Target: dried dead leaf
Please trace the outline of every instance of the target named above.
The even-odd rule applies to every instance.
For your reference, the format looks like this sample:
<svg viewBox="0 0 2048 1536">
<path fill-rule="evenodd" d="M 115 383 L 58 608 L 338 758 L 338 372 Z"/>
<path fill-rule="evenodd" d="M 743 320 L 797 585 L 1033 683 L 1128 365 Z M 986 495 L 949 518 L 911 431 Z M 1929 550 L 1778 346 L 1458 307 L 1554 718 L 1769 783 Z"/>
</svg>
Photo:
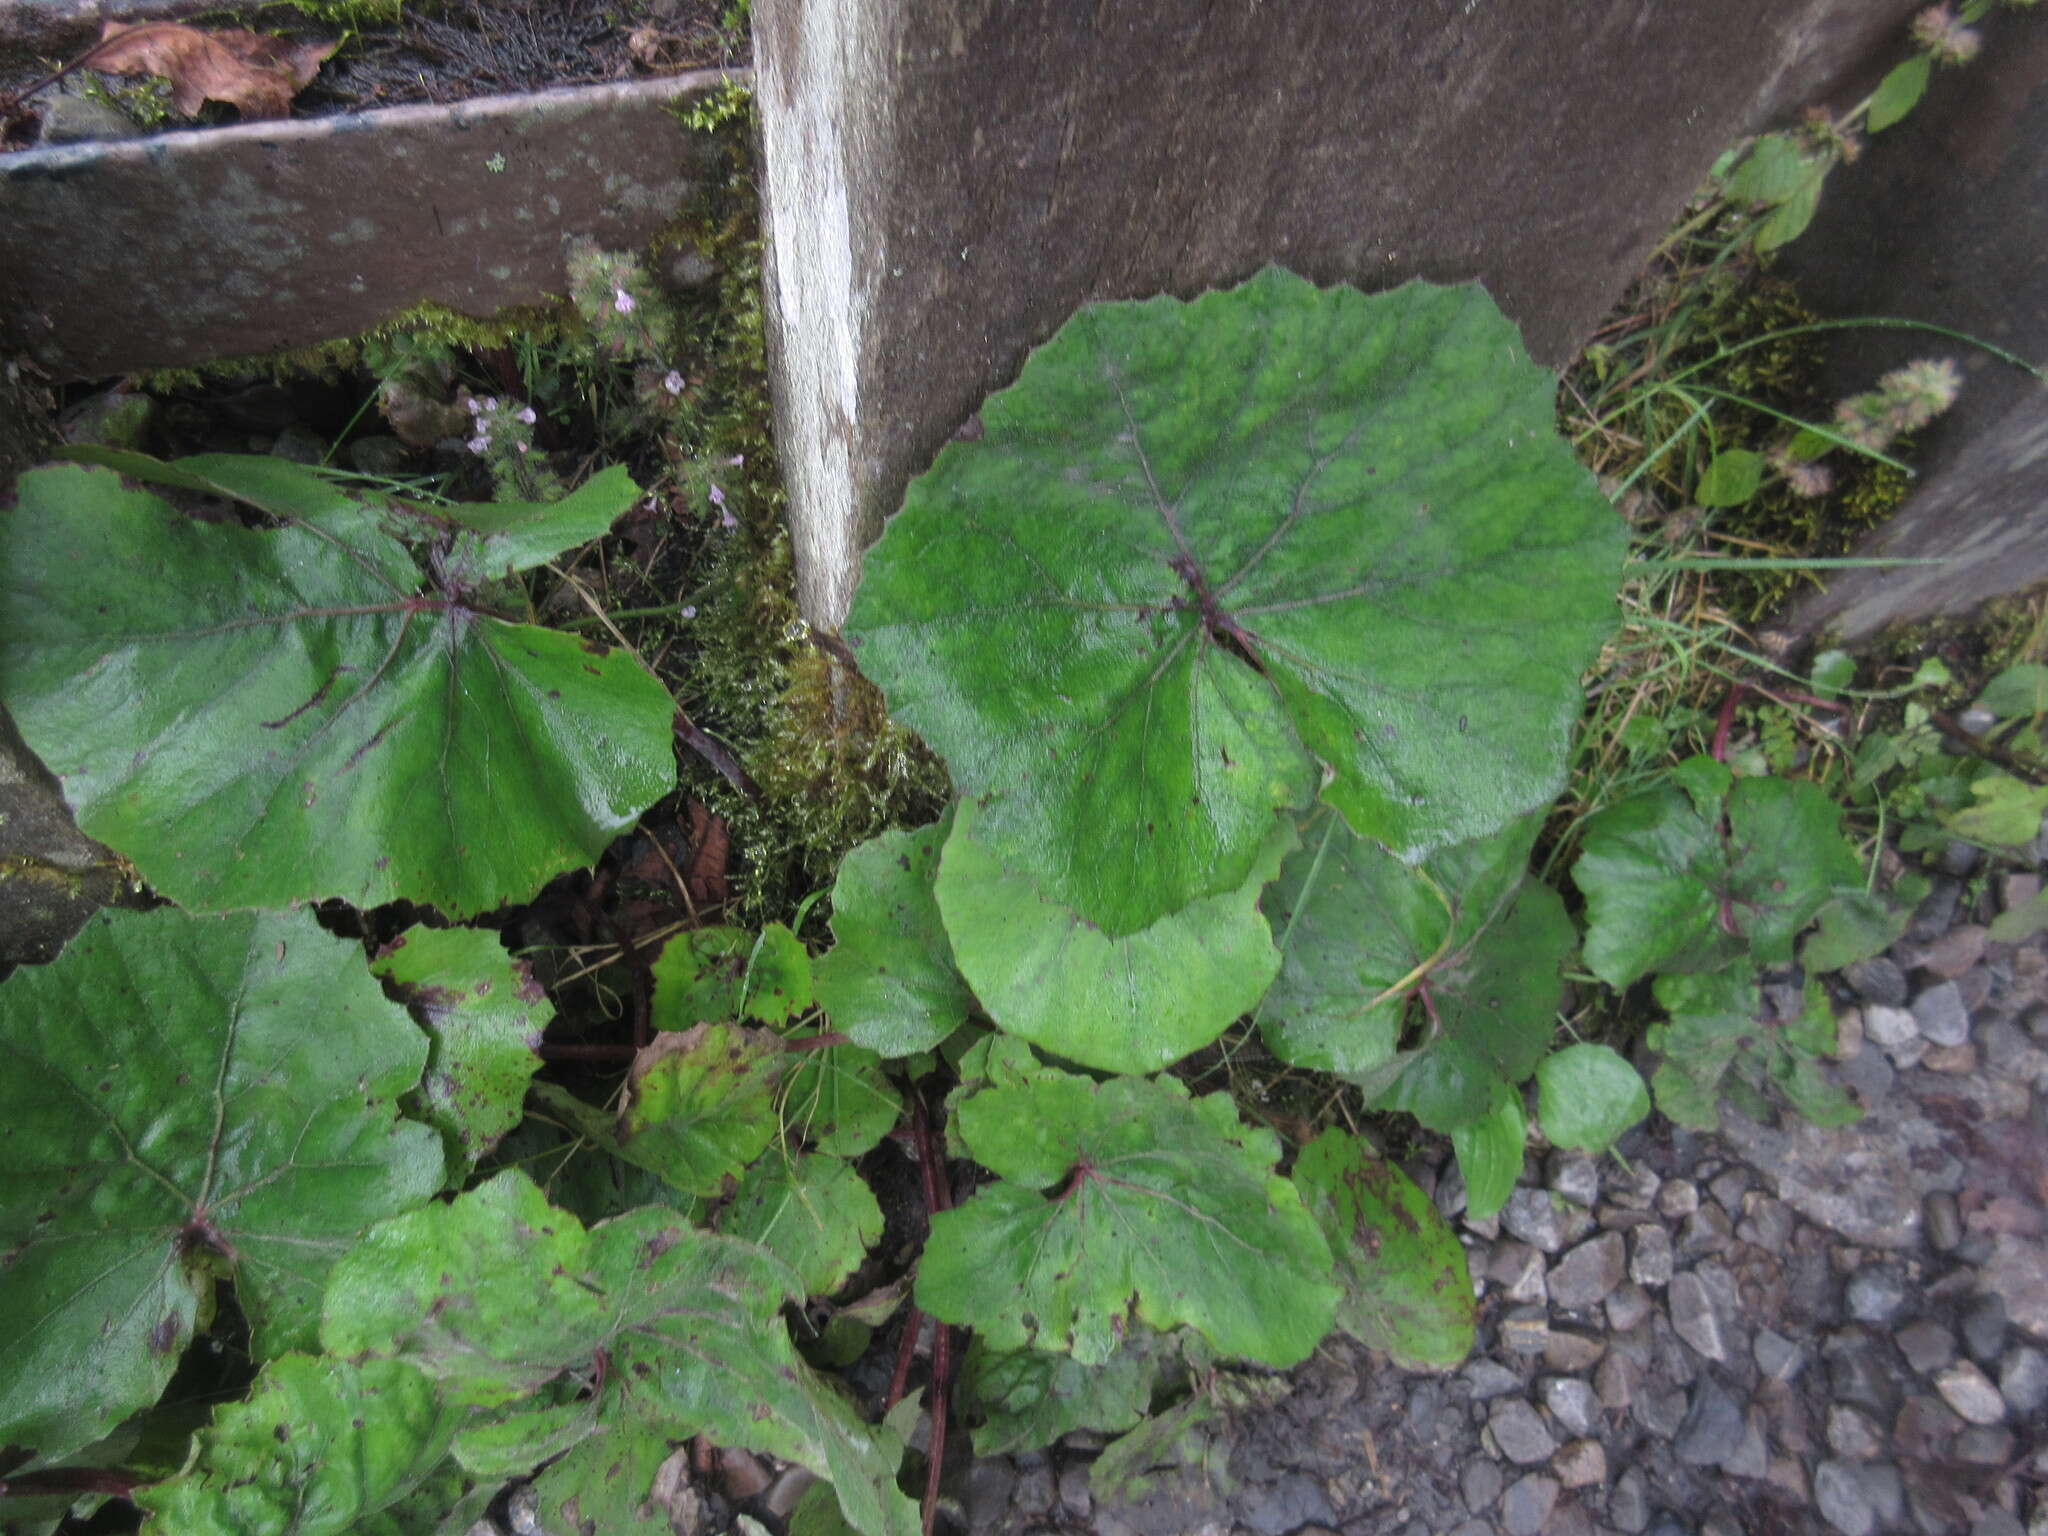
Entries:
<svg viewBox="0 0 2048 1536">
<path fill-rule="evenodd" d="M 322 62 L 339 47 L 336 41 L 296 41 L 235 29 L 208 31 L 175 22 L 108 23 L 90 57 L 92 68 L 117 75 L 161 75 L 171 83 L 173 108 L 185 116 L 195 115 L 207 99 L 234 105 L 246 120 L 287 118 L 294 95 L 312 81 Z"/>
</svg>

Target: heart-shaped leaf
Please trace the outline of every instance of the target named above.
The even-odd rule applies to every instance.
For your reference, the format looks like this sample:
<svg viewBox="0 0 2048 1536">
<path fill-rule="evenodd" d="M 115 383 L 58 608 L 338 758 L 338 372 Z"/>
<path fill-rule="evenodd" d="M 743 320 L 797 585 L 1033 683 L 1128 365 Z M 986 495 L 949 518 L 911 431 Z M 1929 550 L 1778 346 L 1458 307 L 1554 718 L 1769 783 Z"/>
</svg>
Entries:
<svg viewBox="0 0 2048 1536">
<path fill-rule="evenodd" d="M 1401 1171 L 1373 1155 L 1355 1138 L 1332 1128 L 1301 1151 L 1292 1176 L 1329 1243 L 1344 1294 L 1336 1313 L 1336 1325 L 1408 1370 L 1460 1364 L 1472 1348 L 1475 1334 L 1474 1298 L 1464 1250 L 1422 1190 Z"/>
<path fill-rule="evenodd" d="M 1337 1299 L 1328 1247 L 1292 1185 L 1272 1172 L 1280 1150 L 1271 1132 L 1243 1127 L 1227 1094 L 1192 1100 L 1174 1079 L 1115 1078 L 1103 1083 L 1060 1073 L 975 1094 L 959 1108 L 960 1130 L 975 1157 L 999 1177 L 960 1207 L 935 1215 L 915 1286 L 918 1305 L 945 1322 L 971 1324 L 993 1349 L 1053 1349 L 1098 1366 L 1115 1355 L 1122 1322 L 1130 1311 L 1154 1328 L 1193 1327 L 1224 1352 L 1282 1367 L 1304 1358 L 1327 1332 Z"/>
<path fill-rule="evenodd" d="M 1000 860 L 1113 937 L 1134 933 L 1194 900 L 1243 887 L 1278 812 L 1306 807 L 1328 766 L 1325 796 L 1358 831 L 1408 856 L 1490 831 L 1555 794 L 1580 700 L 1576 681 L 1612 625 L 1622 525 L 1554 429 L 1553 379 L 1527 360 L 1515 329 L 1480 288 L 1413 284 L 1373 297 L 1270 269 L 1229 293 L 1089 306 L 1029 358 L 1017 383 L 983 403 L 979 438 L 947 445 L 868 557 L 846 631 L 897 716 L 944 754 L 963 795 L 989 800 L 978 833 Z"/>
<path fill-rule="evenodd" d="M 833 890 L 832 927 L 837 943 L 815 966 L 816 997 L 839 1032 L 888 1058 L 933 1049 L 962 1023 L 974 999 L 956 967 L 932 885 L 953 820 L 951 809 L 934 826 L 885 832 L 853 849 L 841 865 Z"/>
<path fill-rule="evenodd" d="M 784 1303 L 801 1300 L 803 1287 L 793 1270 L 756 1245 L 697 1229 L 676 1211 L 648 1206 L 587 1229 L 569 1213 L 551 1207 L 526 1175 L 508 1171 L 456 1199 L 377 1225 L 336 1268 L 326 1301 L 322 1340 L 333 1353 L 397 1358 L 412 1364 L 469 1401 L 514 1405 L 570 1372 L 588 1372 L 598 1351 L 606 1351 L 605 1389 L 592 1424 L 594 1439 L 639 1444 L 651 1436 L 672 1445 L 697 1434 L 795 1462 L 832 1481 L 848 1517 L 866 1536 L 915 1536 L 917 1511 L 893 1487 L 901 1445 L 887 1429 L 862 1423 L 845 1398 L 801 1363 L 778 1313 Z M 597 1445 L 590 1455 L 619 1459 L 644 1474 L 648 1458 Z"/>
<path fill-rule="evenodd" d="M 537 1047 L 554 1010 L 524 962 L 509 957 L 495 934 L 481 930 L 413 927 L 372 963 L 374 973 L 394 985 L 430 1039 L 430 1054 L 414 1111 L 448 1138 L 452 1175 L 458 1183 L 521 1119 L 528 1084 L 541 1063 Z"/>
<path fill-rule="evenodd" d="M 490 613 L 488 583 L 601 531 L 638 493 L 622 471 L 609 471 L 558 507 L 499 509 L 506 527 L 481 533 L 452 515 L 344 493 L 303 468 L 214 457 L 165 466 L 130 454 L 123 471 L 252 503 L 284 522 L 266 530 L 189 518 L 102 468 L 60 466 L 23 475 L 16 506 L 0 516 L 9 556 L 0 588 L 0 693 L 28 743 L 58 776 L 84 830 L 127 856 L 158 891 L 193 909 L 280 907 L 301 899 L 341 897 L 362 908 L 404 897 L 461 916 L 527 897 L 555 873 L 590 862 L 675 780 L 667 691 L 627 655 Z"/>
<path fill-rule="evenodd" d="M 1243 887 L 1219 896 L 1205 897 L 1130 934 L 1113 937 L 1048 895 L 1033 878 L 1005 867 L 978 838 L 979 812 L 963 802 L 942 858 L 936 890 L 957 963 L 989 1014 L 1005 1030 L 1075 1062 L 1105 1071 L 1139 1073 L 1158 1070 L 1207 1045 L 1256 1004 L 1278 970 L 1280 959 L 1259 906 L 1260 890 L 1276 873 L 1295 836 L 1291 824 L 1274 823 Z"/>
<path fill-rule="evenodd" d="M 726 1184 L 769 1145 L 780 1126 L 776 1093 L 788 1060 L 781 1039 L 768 1032 L 721 1024 L 704 1024 L 685 1031 L 661 1034 L 633 1060 L 630 1099 L 620 1120 L 619 1138 L 626 1155 L 685 1193 L 709 1197 L 722 1193 Z"/>
<path fill-rule="evenodd" d="M 1712 970 L 1747 947 L 1764 966 L 1789 964 L 1795 939 L 1839 888 L 1861 884 L 1861 867 L 1839 831 L 1841 808 L 1815 784 L 1771 778 L 1737 780 L 1720 803 L 1706 795 L 1702 776 L 1697 796 L 1666 785 L 1639 794 L 1590 818 L 1572 877 L 1587 899 L 1586 964 L 1599 978 L 1620 989 L 1648 972 Z"/>
<path fill-rule="evenodd" d="M 442 1185 L 442 1149 L 433 1129 L 398 1118 L 397 1101 L 417 1084 L 427 1057 L 427 1037 L 378 989 L 357 947 L 325 934 L 307 912 L 198 918 L 169 910 L 97 916 L 50 965 L 19 970 L 0 991 L 0 1253 L 0 1443 L 28 1448 L 48 1462 L 97 1439 L 123 1417 L 154 1402 L 168 1382 L 220 1275 L 232 1276 L 260 1358 L 310 1344 L 327 1269 L 365 1225 L 427 1199 Z"/>
<path fill-rule="evenodd" d="M 1304 826 L 1302 847 L 1288 858 L 1263 904 L 1283 956 L 1280 974 L 1260 1009 L 1262 1034 L 1275 1055 L 1294 1066 L 1349 1075 L 1368 1073 L 1394 1056 L 1409 998 L 1432 973 L 1468 946 L 1504 911 L 1523 880 L 1540 816 L 1521 817 L 1494 835 L 1437 851 L 1416 866 L 1400 861 L 1380 845 L 1358 837 L 1340 818 L 1325 810 Z"/>
<path fill-rule="evenodd" d="M 378 1514 L 440 1473 L 447 1484 L 444 1512 L 462 1489 L 445 1458 L 461 1418 L 423 1374 L 403 1362 L 371 1359 L 360 1364 L 290 1353 L 265 1365 L 248 1400 L 222 1406 L 198 1437 L 193 1461 L 175 1477 L 137 1492 L 134 1500 L 155 1518 L 151 1529 L 202 1536 L 369 1536 L 386 1530 Z"/>
</svg>

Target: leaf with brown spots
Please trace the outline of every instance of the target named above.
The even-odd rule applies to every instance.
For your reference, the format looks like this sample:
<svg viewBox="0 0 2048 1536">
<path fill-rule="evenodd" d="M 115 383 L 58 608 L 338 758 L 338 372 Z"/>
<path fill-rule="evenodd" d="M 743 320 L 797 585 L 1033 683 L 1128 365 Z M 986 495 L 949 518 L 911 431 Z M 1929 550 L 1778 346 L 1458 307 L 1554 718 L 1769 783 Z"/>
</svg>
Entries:
<svg viewBox="0 0 2048 1536">
<path fill-rule="evenodd" d="M 195 116 L 206 100 L 235 106 L 246 120 L 287 118 L 294 96 L 312 81 L 324 61 L 339 47 L 339 41 L 297 41 L 235 29 L 206 30 L 165 20 L 129 24 L 109 20 L 90 56 L 91 68 L 116 75 L 159 75 L 170 81 L 173 107 L 184 116 Z"/>
</svg>

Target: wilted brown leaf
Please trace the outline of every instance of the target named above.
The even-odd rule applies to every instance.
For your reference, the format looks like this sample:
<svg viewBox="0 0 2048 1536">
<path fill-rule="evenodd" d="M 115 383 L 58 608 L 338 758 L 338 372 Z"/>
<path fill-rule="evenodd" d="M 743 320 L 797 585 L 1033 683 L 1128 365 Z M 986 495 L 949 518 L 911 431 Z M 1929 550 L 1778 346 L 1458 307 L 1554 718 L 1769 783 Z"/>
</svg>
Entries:
<svg viewBox="0 0 2048 1536">
<path fill-rule="evenodd" d="M 234 29 L 207 31 L 173 22 L 109 23 L 104 24 L 101 40 L 89 57 L 91 67 L 111 74 L 164 76 L 171 84 L 173 107 L 183 115 L 193 116 L 207 99 L 235 106 L 246 120 L 287 118 L 294 95 L 312 81 L 322 62 L 338 48 L 337 41 L 295 41 Z"/>
</svg>

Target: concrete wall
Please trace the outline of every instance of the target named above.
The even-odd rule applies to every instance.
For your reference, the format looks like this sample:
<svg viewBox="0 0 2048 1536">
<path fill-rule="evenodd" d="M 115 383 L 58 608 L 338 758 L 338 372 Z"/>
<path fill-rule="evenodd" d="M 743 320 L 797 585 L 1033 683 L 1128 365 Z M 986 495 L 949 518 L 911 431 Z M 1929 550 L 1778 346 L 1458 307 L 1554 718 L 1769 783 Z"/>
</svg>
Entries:
<svg viewBox="0 0 2048 1536">
<path fill-rule="evenodd" d="M 1981 337 L 2037 363 L 2048 363 L 2048 17 L 1993 14 L 1983 53 L 1967 67 L 1939 74 L 1918 110 L 1876 139 L 1862 159 L 1833 173 L 1819 216 L 1783 262 L 1809 301 L 1830 318 L 1876 315 L 1927 321 Z M 1959 341 L 1892 330 L 1839 333 L 1830 340 L 1832 379 L 1844 394 L 1869 387 L 1881 372 L 1917 356 L 1947 356 L 1959 362 L 1967 381 L 1956 409 L 1924 433 L 1915 456 L 1922 479 L 1903 508 L 1858 553 L 1943 559 L 1942 566 L 1847 572 L 1793 607 L 1783 626 L 1800 635 L 1832 632 L 1852 642 L 1890 625 L 1936 614 L 1963 615 L 1988 599 L 2048 584 L 2048 385 Z"/>
<path fill-rule="evenodd" d="M 836 628 L 857 580 L 859 553 L 939 446 L 1080 303 L 1228 285 L 1275 261 L 1315 278 L 1380 289 L 1411 277 L 1485 280 L 1541 359 L 1558 364 L 1613 301 L 1726 144 L 1875 69 L 1894 52 L 1917 0 L 1234 0 L 1194 6 L 1182 0 L 758 0 L 755 13 L 769 239 L 768 296 L 779 432 L 793 505 L 801 599 L 812 623 Z"/>
</svg>

